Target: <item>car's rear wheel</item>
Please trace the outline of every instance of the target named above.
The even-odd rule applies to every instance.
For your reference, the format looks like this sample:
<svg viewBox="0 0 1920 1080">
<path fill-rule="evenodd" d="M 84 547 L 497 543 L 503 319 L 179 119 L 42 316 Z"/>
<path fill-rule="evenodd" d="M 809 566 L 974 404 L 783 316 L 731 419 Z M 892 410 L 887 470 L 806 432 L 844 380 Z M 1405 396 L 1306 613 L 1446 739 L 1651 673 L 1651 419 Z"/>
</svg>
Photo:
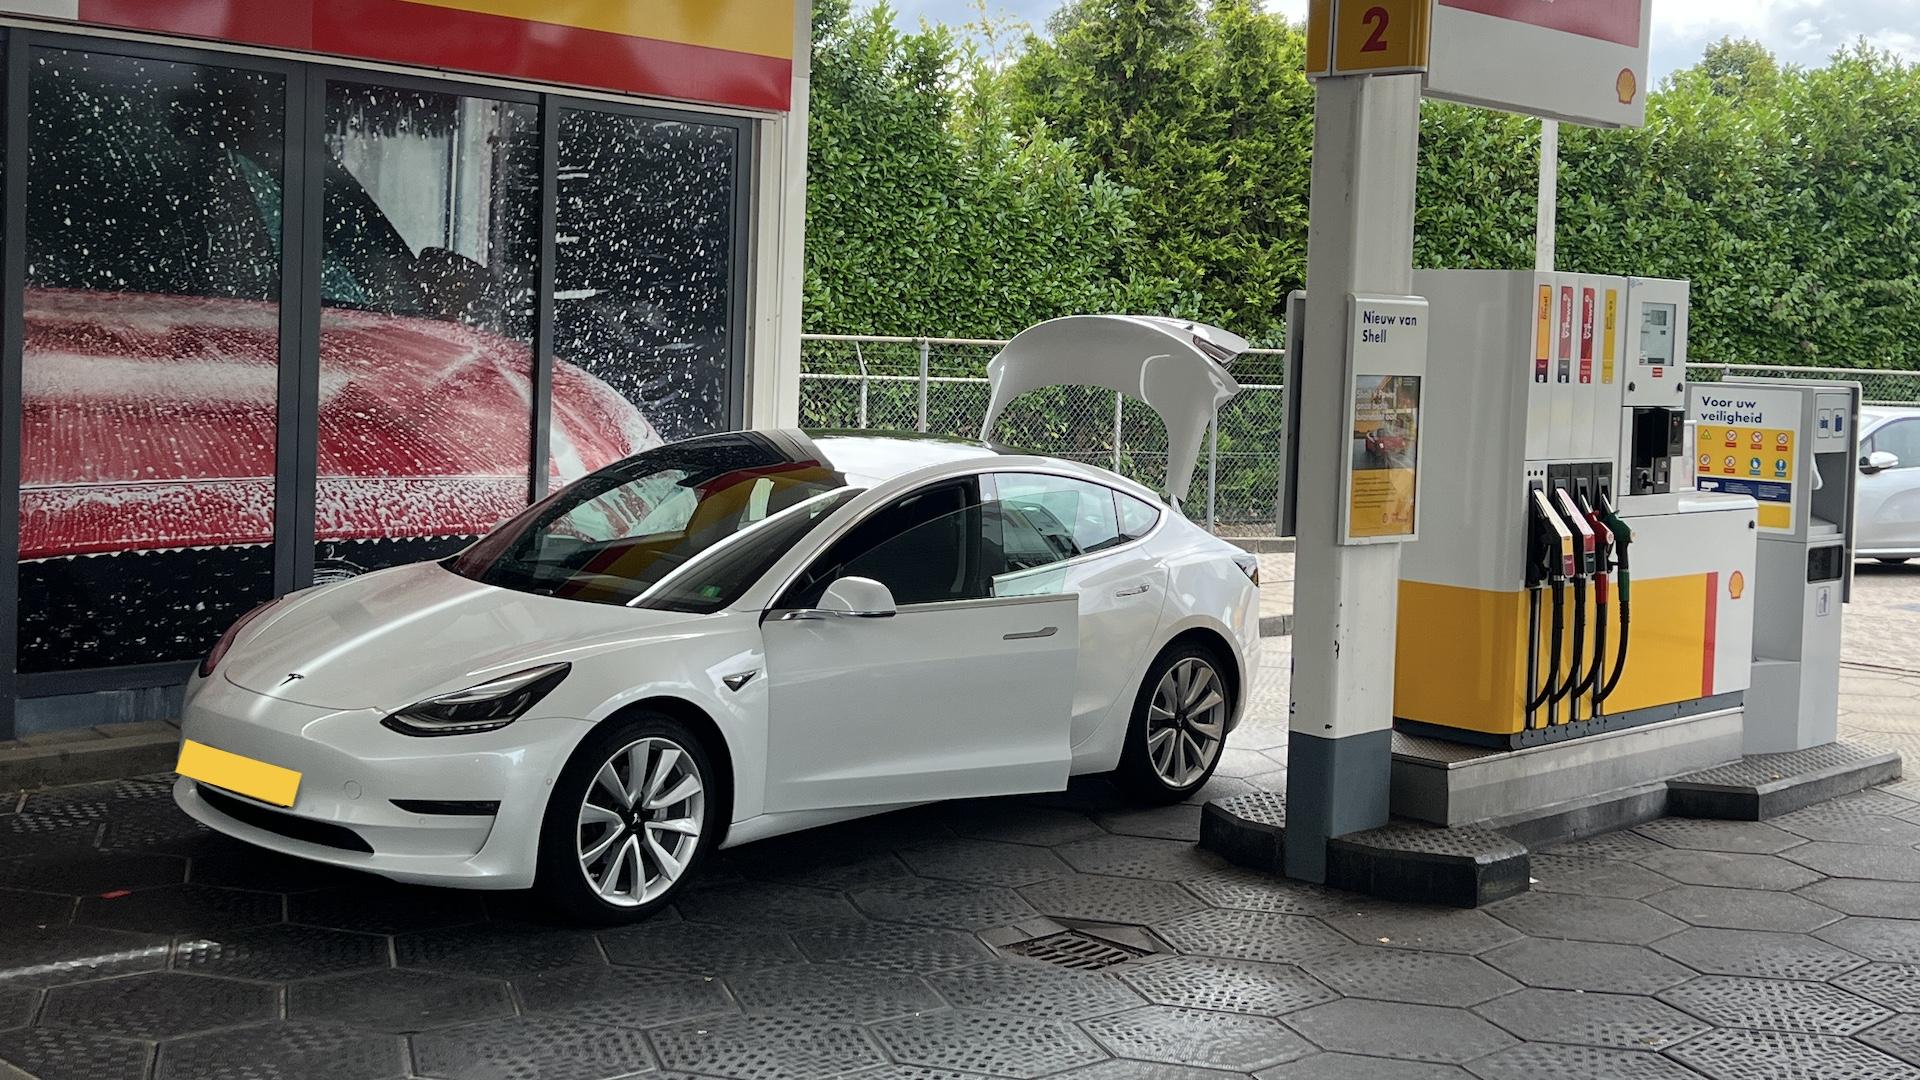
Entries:
<svg viewBox="0 0 1920 1080">
<path fill-rule="evenodd" d="M 663 907 L 698 868 L 718 835 L 716 776 L 701 742 L 682 723 L 662 714 L 644 713 L 605 725 L 587 738 L 562 770 L 542 821 L 536 889 L 550 906 L 577 921 L 608 924 L 641 920 Z"/>
<path fill-rule="evenodd" d="M 1115 783 L 1133 796 L 1149 803 L 1175 803 L 1187 797 L 1207 783 L 1220 761 L 1232 706 L 1231 688 L 1215 651 L 1198 644 L 1179 645 L 1162 653 L 1151 666 L 1137 696 L 1120 764 L 1114 774 Z"/>
</svg>

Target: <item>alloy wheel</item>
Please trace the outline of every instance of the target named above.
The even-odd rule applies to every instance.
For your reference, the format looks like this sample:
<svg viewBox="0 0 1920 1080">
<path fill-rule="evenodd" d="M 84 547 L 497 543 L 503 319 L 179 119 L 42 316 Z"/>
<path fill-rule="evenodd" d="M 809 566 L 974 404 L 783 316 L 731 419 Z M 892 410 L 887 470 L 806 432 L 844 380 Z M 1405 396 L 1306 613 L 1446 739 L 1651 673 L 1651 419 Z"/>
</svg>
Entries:
<svg viewBox="0 0 1920 1080">
<path fill-rule="evenodd" d="M 1207 773 L 1223 747 L 1227 704 L 1221 678 L 1209 662 L 1191 655 L 1176 662 L 1160 679 L 1149 705 L 1147 723 L 1147 754 L 1158 778 L 1173 789 L 1191 786 Z"/>
<path fill-rule="evenodd" d="M 693 756 L 671 739 L 649 735 L 614 752 L 597 771 L 582 800 L 577 828 L 579 865 L 590 886 L 606 903 L 624 907 L 640 906 L 662 896 L 679 880 L 696 852 L 703 832 L 706 804 L 704 780 Z"/>
</svg>

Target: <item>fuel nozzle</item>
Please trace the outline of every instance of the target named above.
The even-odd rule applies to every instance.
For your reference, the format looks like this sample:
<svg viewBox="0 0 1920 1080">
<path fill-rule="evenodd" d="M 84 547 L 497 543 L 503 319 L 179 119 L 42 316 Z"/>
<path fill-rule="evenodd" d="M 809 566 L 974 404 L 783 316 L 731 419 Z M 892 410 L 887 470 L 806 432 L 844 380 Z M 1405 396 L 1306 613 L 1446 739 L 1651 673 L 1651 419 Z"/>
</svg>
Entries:
<svg viewBox="0 0 1920 1080">
<path fill-rule="evenodd" d="M 1554 726 L 1554 705 L 1568 693 L 1560 678 L 1565 620 L 1566 585 L 1576 574 L 1579 562 L 1574 535 L 1544 490 L 1536 488 L 1531 491 L 1526 573 L 1529 590 L 1529 618 L 1525 708 L 1527 729 L 1535 729 L 1543 707 L 1547 727 Z M 1540 636 L 1541 581 L 1551 582 L 1552 613 L 1545 687 L 1540 686 L 1538 659 Z"/>
<path fill-rule="evenodd" d="M 1601 494 L 1596 501 L 1593 515 L 1606 525 L 1611 533 L 1614 544 L 1616 544 L 1624 561 L 1625 550 L 1632 541 L 1632 530 L 1624 519 L 1620 517 L 1607 496 Z"/>
<path fill-rule="evenodd" d="M 1596 556 L 1595 535 L 1587 514 L 1582 509 L 1576 497 L 1566 488 L 1558 488 L 1555 493 L 1561 516 L 1565 522 L 1574 541 L 1575 568 L 1572 576 L 1582 578 L 1591 577 L 1596 571 Z"/>
<path fill-rule="evenodd" d="M 1538 589 L 1550 580 L 1558 580 L 1570 575 L 1572 568 L 1572 538 L 1557 518 L 1543 490 L 1534 489 L 1529 500 L 1525 570 L 1525 582 L 1528 588 Z"/>
<path fill-rule="evenodd" d="M 1613 565 L 1615 543 L 1613 530 L 1596 508 L 1586 505 L 1585 500 L 1576 496 L 1576 501 L 1585 517 L 1594 536 L 1596 576 L 1603 578 L 1608 574 Z"/>
<path fill-rule="evenodd" d="M 1529 585 L 1536 584 L 1536 574 L 1539 581 L 1566 581 L 1577 573 L 1577 558 L 1573 534 L 1554 508 L 1545 491 L 1535 488 L 1532 492 L 1529 534 L 1527 576 Z"/>
<path fill-rule="evenodd" d="M 1631 584 L 1630 551 L 1633 540 L 1633 531 L 1626 521 L 1620 517 L 1609 499 L 1602 495 L 1595 508 L 1595 515 L 1610 531 L 1616 548 L 1617 566 L 1617 600 L 1619 631 L 1612 668 L 1603 683 L 1599 683 L 1595 698 L 1595 709 L 1599 709 L 1611 695 L 1621 679 L 1629 655 L 1630 637 L 1630 588 Z"/>
</svg>

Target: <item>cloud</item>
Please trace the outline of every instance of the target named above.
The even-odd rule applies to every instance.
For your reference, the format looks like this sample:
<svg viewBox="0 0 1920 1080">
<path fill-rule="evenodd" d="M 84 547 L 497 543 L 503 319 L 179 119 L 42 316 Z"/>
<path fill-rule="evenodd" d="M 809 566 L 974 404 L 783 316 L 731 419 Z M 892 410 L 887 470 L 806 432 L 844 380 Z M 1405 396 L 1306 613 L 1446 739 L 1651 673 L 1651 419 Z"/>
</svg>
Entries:
<svg viewBox="0 0 1920 1080">
<path fill-rule="evenodd" d="M 1707 45 L 1726 36 L 1758 39 L 1785 62 L 1817 67 L 1836 50 L 1863 38 L 1872 45 L 1920 62 L 1920 28 L 1914 17 L 1914 0 L 1655 0 L 1652 67 L 1656 77 L 1696 63 Z M 974 0 L 892 0 L 904 26 L 916 26 L 921 18 L 958 24 L 973 17 Z M 988 0 L 989 11 L 1027 22 L 1038 30 L 1064 0 Z M 1303 22 L 1308 0 L 1266 0 L 1267 9 Z"/>
</svg>

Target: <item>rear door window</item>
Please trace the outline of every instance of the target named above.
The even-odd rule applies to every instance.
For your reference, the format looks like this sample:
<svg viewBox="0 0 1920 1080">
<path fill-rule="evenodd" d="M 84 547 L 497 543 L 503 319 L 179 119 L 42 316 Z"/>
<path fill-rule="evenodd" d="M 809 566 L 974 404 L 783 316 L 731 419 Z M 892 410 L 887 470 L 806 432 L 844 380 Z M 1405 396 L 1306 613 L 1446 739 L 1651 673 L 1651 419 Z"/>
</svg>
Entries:
<svg viewBox="0 0 1920 1080">
<path fill-rule="evenodd" d="M 1115 497 L 1118 507 L 1121 534 L 1128 539 L 1137 539 L 1146 535 L 1159 521 L 1161 511 L 1148 502 L 1117 491 Z"/>
<path fill-rule="evenodd" d="M 1069 477 L 1034 473 L 994 473 L 996 502 L 1010 518 L 1018 518 L 1047 538 L 1058 559 L 1072 558 L 1110 548 L 1122 542 L 1115 501 L 1115 491 L 1102 485 Z"/>
</svg>

